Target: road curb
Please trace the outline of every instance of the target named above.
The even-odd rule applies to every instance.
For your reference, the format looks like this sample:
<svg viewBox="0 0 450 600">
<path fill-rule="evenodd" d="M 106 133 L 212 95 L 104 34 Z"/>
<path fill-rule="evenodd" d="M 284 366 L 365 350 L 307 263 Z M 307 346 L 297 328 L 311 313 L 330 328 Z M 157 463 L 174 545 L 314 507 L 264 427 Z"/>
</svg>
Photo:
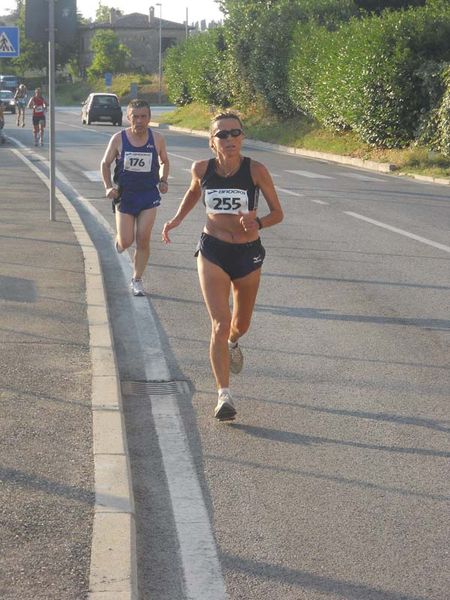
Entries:
<svg viewBox="0 0 450 600">
<path fill-rule="evenodd" d="M 421 182 L 432 183 L 442 185 L 450 185 L 450 178 L 443 178 L 419 175 L 410 173 L 398 173 L 398 168 L 395 164 L 389 163 L 380 163 L 376 161 L 368 160 L 342 155 L 317 151 L 312 151 L 300 148 L 286 146 L 245 138 L 245 146 L 257 149 L 265 149 L 315 159 L 333 162 L 384 173 L 394 173 L 398 176 L 411 178 Z M 203 137 L 209 137 L 209 133 L 204 131 L 174 126 L 156 122 L 150 122 L 151 127 L 166 129 Z"/>
<path fill-rule="evenodd" d="M 116 600 L 135 600 L 137 596 L 137 572 L 135 518 L 128 450 L 125 431 L 120 384 L 113 345 L 101 267 L 98 254 L 77 212 L 70 202 L 58 191 L 56 196 L 67 213 L 84 255 L 85 263 L 87 314 L 89 325 L 92 368 L 92 396 L 95 485 L 95 503 L 88 600 L 97 600 L 110 598 Z"/>
<path fill-rule="evenodd" d="M 89 330 L 92 373 L 92 403 L 95 497 L 88 600 L 137 600 L 137 569 L 135 515 L 128 448 L 126 439 L 120 383 L 113 344 L 102 271 L 97 251 L 77 211 L 61 191 L 57 189 L 56 197 L 67 214 L 83 254 L 86 286 L 87 315 Z M 13 151 L 49 186 L 48 179 L 18 149 Z"/>
</svg>

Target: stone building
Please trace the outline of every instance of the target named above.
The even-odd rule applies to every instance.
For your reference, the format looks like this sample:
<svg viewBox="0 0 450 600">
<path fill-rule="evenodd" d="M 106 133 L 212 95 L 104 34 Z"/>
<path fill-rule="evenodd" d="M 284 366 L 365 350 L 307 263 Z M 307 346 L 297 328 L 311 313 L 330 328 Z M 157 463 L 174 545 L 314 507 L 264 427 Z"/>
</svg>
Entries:
<svg viewBox="0 0 450 600">
<path fill-rule="evenodd" d="M 146 73 L 157 73 L 159 69 L 159 45 L 160 25 L 161 23 L 161 46 L 163 56 L 166 49 L 178 43 L 186 38 L 186 25 L 157 18 L 154 13 L 154 7 L 150 7 L 148 15 L 137 13 L 123 15 L 113 9 L 110 10 L 110 21 L 104 23 L 96 22 L 81 26 L 79 31 L 80 37 L 80 48 L 81 68 L 83 72 L 92 63 L 91 40 L 95 33 L 100 30 L 112 30 L 117 36 L 120 42 L 127 46 L 131 50 L 131 55 L 128 61 L 128 66 L 131 70 Z"/>
</svg>

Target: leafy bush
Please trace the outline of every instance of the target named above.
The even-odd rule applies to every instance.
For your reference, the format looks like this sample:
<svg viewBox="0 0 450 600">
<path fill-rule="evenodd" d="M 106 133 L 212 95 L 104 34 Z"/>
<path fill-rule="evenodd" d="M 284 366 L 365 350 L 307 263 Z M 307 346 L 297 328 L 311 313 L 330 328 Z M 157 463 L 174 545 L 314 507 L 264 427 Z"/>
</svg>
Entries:
<svg viewBox="0 0 450 600">
<path fill-rule="evenodd" d="M 357 13 L 353 0 L 276 0 L 269 2 L 248 2 L 248 0 L 230 0 L 223 2 L 228 12 L 225 24 L 226 33 L 235 67 L 240 75 L 239 79 L 243 84 L 236 93 L 236 97 L 245 103 L 261 98 L 273 112 L 288 115 L 295 111 L 287 91 L 287 81 L 288 57 L 292 34 L 296 23 L 307 21 L 311 19 L 332 29 L 340 22 Z"/>
<path fill-rule="evenodd" d="M 227 66 L 226 62 L 227 48 L 223 29 L 219 27 L 190 37 L 182 44 L 168 51 L 164 64 L 164 70 L 169 92 L 169 98 L 178 105 L 182 105 L 192 101 L 196 101 L 224 107 L 229 106 L 231 102 L 231 96 L 227 78 Z"/>
<path fill-rule="evenodd" d="M 184 65 L 184 58 L 186 51 L 186 47 L 189 42 L 189 40 L 179 45 L 169 48 L 166 52 L 164 62 L 164 75 L 168 88 L 168 92 L 169 100 L 178 106 L 183 106 L 192 102 L 193 100 L 189 90 L 187 71 Z"/>
<path fill-rule="evenodd" d="M 430 0 L 427 6 L 406 11 L 384 12 L 380 17 L 374 16 L 351 20 L 333 33 L 314 23 L 301 24 L 296 27 L 291 48 L 288 91 L 292 103 L 297 109 L 313 116 L 326 126 L 336 130 L 353 129 L 369 144 L 387 147 L 400 147 L 409 143 L 416 136 L 418 124 L 433 107 L 436 94 L 431 93 L 421 74 L 421 68 L 426 61 L 450 61 L 450 5 L 444 0 Z"/>
</svg>

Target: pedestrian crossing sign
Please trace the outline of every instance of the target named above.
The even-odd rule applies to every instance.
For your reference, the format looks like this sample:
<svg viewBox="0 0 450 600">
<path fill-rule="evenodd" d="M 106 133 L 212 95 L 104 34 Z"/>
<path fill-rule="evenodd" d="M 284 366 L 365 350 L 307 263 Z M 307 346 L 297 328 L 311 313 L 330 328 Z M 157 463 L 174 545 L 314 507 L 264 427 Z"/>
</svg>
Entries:
<svg viewBox="0 0 450 600">
<path fill-rule="evenodd" d="M 0 26 L 0 58 L 11 58 L 16 57 L 20 55 L 19 28 L 17 27 L 6 27 Z"/>
</svg>

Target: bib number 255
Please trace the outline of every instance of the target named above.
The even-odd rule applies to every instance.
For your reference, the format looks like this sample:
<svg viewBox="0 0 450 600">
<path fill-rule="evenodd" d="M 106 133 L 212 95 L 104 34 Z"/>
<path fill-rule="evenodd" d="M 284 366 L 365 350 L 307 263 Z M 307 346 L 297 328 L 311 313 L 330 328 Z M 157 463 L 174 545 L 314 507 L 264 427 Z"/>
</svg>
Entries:
<svg viewBox="0 0 450 600">
<path fill-rule="evenodd" d="M 235 211 L 239 210 L 242 206 L 240 198 L 222 197 L 217 197 L 212 199 L 214 211 L 215 210 L 231 211 L 229 210 Z"/>
</svg>

